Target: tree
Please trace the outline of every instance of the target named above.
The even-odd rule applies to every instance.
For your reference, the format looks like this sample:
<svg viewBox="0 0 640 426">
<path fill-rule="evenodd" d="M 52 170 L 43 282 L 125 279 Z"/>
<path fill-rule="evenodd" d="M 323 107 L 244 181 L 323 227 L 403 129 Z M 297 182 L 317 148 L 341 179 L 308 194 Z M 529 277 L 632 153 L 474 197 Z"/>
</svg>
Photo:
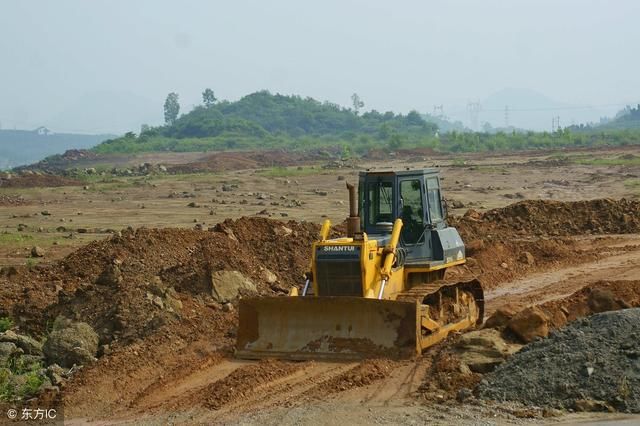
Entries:
<svg viewBox="0 0 640 426">
<path fill-rule="evenodd" d="M 364 107 L 364 103 L 361 99 L 357 93 L 353 93 L 351 97 L 354 109 L 356 115 L 358 115 L 360 108 Z"/>
<path fill-rule="evenodd" d="M 202 96 L 203 100 L 203 104 L 208 108 L 214 104 L 217 100 L 212 89 L 208 88 L 203 91 Z"/>
<path fill-rule="evenodd" d="M 180 109 L 179 101 L 179 97 L 177 93 L 172 92 L 168 94 L 164 104 L 164 111 L 165 123 L 169 125 L 174 124 L 178 116 Z"/>
</svg>

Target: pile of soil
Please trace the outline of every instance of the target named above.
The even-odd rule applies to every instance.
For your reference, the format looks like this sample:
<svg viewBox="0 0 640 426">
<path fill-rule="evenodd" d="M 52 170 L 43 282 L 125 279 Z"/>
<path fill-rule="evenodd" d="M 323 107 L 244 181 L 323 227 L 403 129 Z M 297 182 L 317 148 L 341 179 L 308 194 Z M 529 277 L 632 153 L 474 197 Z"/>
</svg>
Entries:
<svg viewBox="0 0 640 426">
<path fill-rule="evenodd" d="M 620 280 L 622 281 L 600 281 L 587 286 L 563 299 L 547 302 L 538 306 L 549 318 L 551 328 L 559 328 L 572 321 L 597 313 L 634 307 L 640 307 L 640 281 Z"/>
<path fill-rule="evenodd" d="M 635 308 L 597 314 L 578 320 L 551 334 L 548 338 L 531 343 L 483 379 L 477 389 L 480 397 L 484 399 L 517 401 L 525 404 L 566 409 L 589 410 L 616 410 L 626 412 L 640 412 L 640 370 L 637 363 L 640 358 L 640 308 Z"/>
<path fill-rule="evenodd" d="M 493 289 L 500 284 L 537 271 L 547 271 L 571 263 L 596 261 L 602 254 L 596 249 L 582 249 L 577 241 L 567 237 L 534 239 L 530 240 L 510 238 L 493 238 L 485 234 L 482 238 L 472 239 L 469 234 L 476 236 L 478 232 L 473 228 L 466 228 L 460 233 L 467 249 L 467 264 L 461 268 L 453 268 L 447 271 L 447 280 L 452 281 L 468 280 L 476 277 L 480 279 L 485 290 Z M 477 224 L 478 228 L 484 224 Z"/>
<path fill-rule="evenodd" d="M 470 210 L 461 218 L 454 218 L 450 221 L 467 238 L 497 237 L 513 235 L 558 236 L 564 236 L 588 234 L 612 234 L 635 233 L 640 232 L 640 201 L 628 200 L 597 199 L 595 200 L 565 202 L 546 200 L 527 200 L 515 203 L 505 207 L 491 210 L 484 213 Z"/>
<path fill-rule="evenodd" d="M 280 167 L 309 164 L 327 159 L 326 153 L 323 154 L 318 151 L 304 152 L 295 152 L 280 150 L 274 150 L 272 151 L 228 152 L 221 152 L 215 153 L 197 161 L 168 167 L 168 172 L 175 173 L 214 172 L 274 167 Z"/>
<path fill-rule="evenodd" d="M 102 345 L 116 341 L 128 343 L 148 335 L 165 324 L 179 322 L 182 317 L 178 309 L 167 309 L 175 304 L 175 298 L 183 303 L 195 301 L 201 306 L 217 306 L 211 298 L 211 272 L 223 270 L 237 270 L 255 283 L 260 295 L 284 294 L 292 286 L 302 286 L 302 275 L 308 268 L 309 248 L 318 235 L 319 226 L 308 222 L 283 222 L 262 218 L 242 218 L 237 220 L 228 220 L 209 231 L 177 229 L 128 229 L 105 240 L 90 243 L 58 262 L 29 269 L 23 267 L 13 268 L 0 274 L 0 313 L 18 319 L 21 327 L 33 333 L 42 334 L 46 323 L 59 315 L 89 323 L 98 332 Z"/>
<path fill-rule="evenodd" d="M 53 174 L 45 174 L 30 172 L 24 172 L 23 174 L 13 175 L 10 177 L 0 177 L 0 187 L 5 188 L 22 188 L 45 187 L 78 186 L 83 184 L 81 181 Z"/>
<path fill-rule="evenodd" d="M 467 366 L 463 365 L 457 354 L 453 352 L 451 344 L 455 342 L 455 338 L 452 338 L 434 348 L 423 356 L 429 357 L 430 364 L 426 374 L 424 383 L 420 386 L 419 390 L 425 399 L 438 401 L 455 399 L 461 389 L 472 389 L 482 380 L 482 374 L 471 372 Z"/>
</svg>

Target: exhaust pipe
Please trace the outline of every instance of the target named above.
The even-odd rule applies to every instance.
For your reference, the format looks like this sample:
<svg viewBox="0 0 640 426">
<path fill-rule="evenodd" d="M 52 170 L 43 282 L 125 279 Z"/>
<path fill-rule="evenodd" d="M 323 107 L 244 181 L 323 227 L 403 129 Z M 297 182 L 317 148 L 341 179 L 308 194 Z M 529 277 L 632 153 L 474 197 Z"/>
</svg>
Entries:
<svg viewBox="0 0 640 426">
<path fill-rule="evenodd" d="M 355 186 L 347 182 L 346 185 L 348 189 L 349 193 L 349 217 L 347 217 L 347 237 L 353 238 L 356 233 L 360 232 L 360 218 L 358 214 L 358 202 L 356 188 Z"/>
</svg>

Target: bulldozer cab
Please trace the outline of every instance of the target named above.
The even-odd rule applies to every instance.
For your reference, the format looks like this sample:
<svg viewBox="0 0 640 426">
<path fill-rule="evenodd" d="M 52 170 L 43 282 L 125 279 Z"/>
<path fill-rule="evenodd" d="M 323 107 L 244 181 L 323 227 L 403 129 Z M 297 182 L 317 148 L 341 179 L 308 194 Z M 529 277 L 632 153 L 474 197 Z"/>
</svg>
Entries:
<svg viewBox="0 0 640 426">
<path fill-rule="evenodd" d="M 418 170 L 391 172 L 361 172 L 359 178 L 359 200 L 361 224 L 361 231 L 366 233 L 371 238 L 375 238 L 384 242 L 391 231 L 392 225 L 395 219 L 400 218 L 403 222 L 403 228 L 401 233 L 400 244 L 407 252 L 407 260 L 428 259 L 433 259 L 434 255 L 431 240 L 433 230 L 442 229 L 447 227 L 445 220 L 446 212 L 441 198 L 439 173 L 437 169 L 423 169 Z"/>
</svg>

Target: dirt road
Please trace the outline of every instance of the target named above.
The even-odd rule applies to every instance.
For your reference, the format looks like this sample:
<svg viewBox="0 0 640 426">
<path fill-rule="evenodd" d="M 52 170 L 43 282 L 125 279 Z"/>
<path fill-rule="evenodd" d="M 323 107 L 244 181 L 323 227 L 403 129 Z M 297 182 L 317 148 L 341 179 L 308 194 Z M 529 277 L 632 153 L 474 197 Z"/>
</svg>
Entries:
<svg viewBox="0 0 640 426">
<path fill-rule="evenodd" d="M 427 374 L 432 359 L 429 350 L 422 358 L 410 361 L 368 361 L 343 363 L 321 362 L 263 362 L 238 360 L 228 356 L 199 359 L 196 355 L 186 358 L 193 364 L 177 363 L 172 370 L 163 369 L 161 374 L 146 370 L 144 374 L 155 375 L 155 379 L 144 382 L 122 378 L 128 391 L 124 398 L 108 402 L 102 394 L 93 404 L 90 399 L 68 411 L 74 418 L 71 424 L 79 424 L 84 421 L 109 418 L 109 422 L 130 424 L 175 422 L 179 423 L 298 424 L 302 423 L 323 424 L 452 424 L 526 424 L 534 413 L 518 405 L 497 405 L 481 402 L 462 405 L 445 401 L 440 404 L 424 400 L 419 388 L 430 380 Z M 562 298 L 585 286 L 604 279 L 637 279 L 640 275 L 640 234 L 601 238 L 577 238 L 582 248 L 595 247 L 603 256 L 593 263 L 576 264 L 568 263 L 548 271 L 534 273 L 515 280 L 507 281 L 488 291 L 486 296 L 488 310 L 492 311 L 505 304 L 527 305 Z M 592 419 L 631 422 L 639 418 L 575 415 L 538 419 L 539 422 L 578 421 Z M 82 419 L 81 412 L 94 412 L 95 417 Z M 180 352 L 198 354 L 193 348 L 185 348 Z M 69 402 L 79 396 L 71 394 Z"/>
</svg>

